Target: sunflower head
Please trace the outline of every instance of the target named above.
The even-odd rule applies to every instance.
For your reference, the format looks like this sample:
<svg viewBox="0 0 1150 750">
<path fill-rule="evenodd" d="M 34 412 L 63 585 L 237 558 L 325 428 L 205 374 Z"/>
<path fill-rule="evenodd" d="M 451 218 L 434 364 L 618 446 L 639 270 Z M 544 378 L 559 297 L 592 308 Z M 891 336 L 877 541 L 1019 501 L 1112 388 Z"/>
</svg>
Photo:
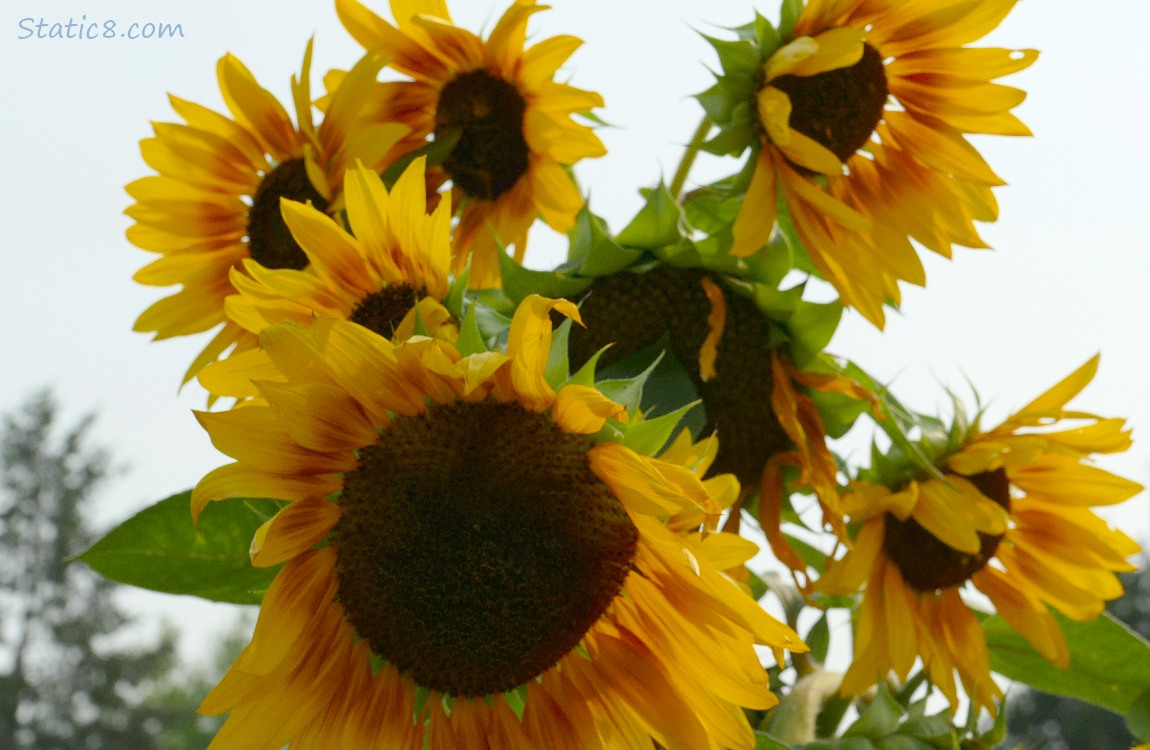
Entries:
<svg viewBox="0 0 1150 750">
<path fill-rule="evenodd" d="M 516 260 L 524 258 L 527 231 L 537 216 L 561 233 L 570 230 L 584 201 L 566 168 L 585 158 L 604 155 L 606 149 L 588 127 L 569 118 L 603 105 L 601 96 L 553 81 L 555 72 L 582 42 L 571 36 L 554 37 L 529 48 L 524 44 L 529 16 L 545 8 L 532 2 L 515 2 L 502 16 L 485 40 L 452 24 L 446 5 L 435 0 L 393 4 L 394 26 L 354 0 L 338 0 L 336 8 L 346 28 L 371 54 L 388 60 L 388 64 L 411 80 L 379 84 L 374 102 L 367 105 L 375 122 L 399 122 L 412 131 L 412 145 L 433 154 L 446 179 L 450 180 L 460 218 L 455 237 L 455 269 L 458 274 L 470 261 L 470 284 L 479 289 L 499 286 L 499 248 L 515 245 Z"/>
<path fill-rule="evenodd" d="M 225 748 L 273 714 L 273 744 L 292 740 L 301 731 L 357 732 L 363 746 L 420 746 L 423 737 L 467 747 L 471 732 L 521 735 L 517 748 L 555 746 L 556 733 L 585 735 L 607 745 L 622 736 L 652 737 L 665 746 L 702 747 L 717 733 L 732 747 L 753 747 L 753 734 L 736 706 L 767 708 L 775 703 L 753 645 L 803 650 L 793 631 L 770 618 L 728 574 L 749 557 L 746 545 L 714 530 L 714 521 L 739 492 L 733 477 L 702 479 L 714 447 L 680 438 L 661 459 L 634 450 L 667 442 L 678 417 L 640 425 L 636 408 L 610 400 L 582 375 L 553 365 L 551 311 L 580 319 L 572 302 L 530 296 L 512 319 L 505 352 L 483 351 L 464 356 L 448 341 L 420 336 L 395 343 L 347 320 L 284 321 L 261 331 L 261 344 L 281 378 L 256 382 L 262 401 L 233 411 L 198 415 L 219 448 L 238 460 L 206 476 L 193 493 L 194 514 L 210 501 L 255 493 L 289 502 L 258 531 L 251 547 L 254 565 L 286 564 L 267 595 L 252 644 L 205 701 L 203 711 L 233 711 L 217 740 Z"/>
<path fill-rule="evenodd" d="M 950 258 L 953 245 L 985 247 L 972 222 L 995 220 L 998 210 L 990 188 L 1003 183 L 966 139 L 968 133 L 1027 135 L 1029 130 L 1009 111 L 1026 97 L 1022 91 L 992 82 L 998 77 L 1024 69 L 1038 57 L 1034 50 L 978 49 L 964 46 L 992 30 L 1014 6 L 1014 0 L 982 4 L 885 0 L 869 3 L 807 2 L 798 13 L 787 2 L 778 28 L 758 16 L 737 41 L 711 40 L 723 67 L 716 84 L 698 97 L 719 132 L 702 147 L 718 154 L 740 155 L 749 148 L 753 154 L 744 172 L 733 183 L 712 186 L 741 203 L 731 227 L 729 252 L 739 258 L 762 252 L 776 232 L 786 235 L 789 247 L 801 250 L 795 266 L 816 272 L 835 287 L 842 301 L 881 327 L 885 321 L 884 304 L 900 302 L 899 281 L 923 285 L 926 277 L 914 242 Z"/>
<path fill-rule="evenodd" d="M 308 43 L 300 76 L 292 80 L 295 119 L 233 54 L 218 60 L 217 73 L 228 116 L 173 96 L 170 101 L 184 123 L 155 123 L 155 137 L 140 141 L 144 161 L 159 174 L 135 181 L 125 188 L 136 202 L 125 211 L 137 222 L 126 232 L 131 243 L 162 256 L 136 274 L 135 279 L 143 284 L 161 286 L 182 285 L 182 290 L 152 305 L 135 323 L 136 330 L 153 332 L 159 338 L 198 333 L 223 324 L 223 328 L 189 367 L 186 380 L 230 348 L 243 352 L 257 345 L 252 332 L 226 319 L 223 300 L 235 292 L 231 275 L 255 264 L 262 269 L 304 269 L 310 260 L 283 218 L 280 202 L 287 200 L 311 206 L 319 214 L 329 213 L 342 205 L 343 170 L 358 157 L 374 165 L 380 154 L 406 130 L 397 124 L 375 130 L 372 139 L 362 138 L 359 110 L 365 92 L 383 63 L 364 59 L 347 77 L 346 86 L 334 93 L 332 109 L 318 126 L 314 123 L 309 85 L 312 45 Z"/>
<path fill-rule="evenodd" d="M 914 448 L 876 457 L 875 465 L 844 496 L 844 511 L 860 526 L 852 548 L 816 585 L 823 593 L 850 594 L 865 586 L 859 621 L 860 649 L 844 683 L 844 693 L 857 694 L 891 669 L 904 679 L 916 656 L 921 657 L 933 680 L 954 703 L 954 670 L 978 704 L 995 711 L 993 699 L 1001 694 L 990 678 L 987 651 L 977 623 L 959 595 L 968 582 L 989 597 L 1000 615 L 1050 661 L 1066 667 L 1069 657 L 1067 644 L 1049 608 L 1082 622 L 1100 615 L 1106 602 L 1123 594 L 1115 573 L 1134 569 L 1126 559 L 1139 551 L 1138 544 L 1097 517 L 1091 507 L 1117 504 L 1140 492 L 1141 486 L 1090 464 L 1095 454 L 1124 451 L 1131 443 L 1123 421 L 1066 409 L 1067 402 L 1091 381 L 1097 368 L 1097 356 L 995 428 L 983 431 L 977 418 L 968 423 L 959 407 L 949 429 L 935 419 L 922 422 L 923 439 Z M 905 610 L 902 622 L 890 621 L 897 608 Z M 905 643 L 893 633 L 915 633 Z"/>
</svg>

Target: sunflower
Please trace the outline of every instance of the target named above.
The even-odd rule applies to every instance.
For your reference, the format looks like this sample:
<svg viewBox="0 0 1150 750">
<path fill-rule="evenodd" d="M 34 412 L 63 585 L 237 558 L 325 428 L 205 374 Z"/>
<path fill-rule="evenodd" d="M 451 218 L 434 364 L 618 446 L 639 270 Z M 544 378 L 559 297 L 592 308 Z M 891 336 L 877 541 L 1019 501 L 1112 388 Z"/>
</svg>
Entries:
<svg viewBox="0 0 1150 750">
<path fill-rule="evenodd" d="M 1026 93 L 991 81 L 1029 66 L 1038 57 L 1036 51 L 964 47 L 996 27 L 1018 0 L 972 3 L 965 0 L 810 0 L 789 30 L 760 52 L 767 57 L 742 91 L 752 92 L 751 117 L 718 122 L 736 142 L 753 141 L 753 172 L 733 228 L 732 254 L 743 258 L 763 248 L 773 230 L 781 201 L 814 266 L 837 290 L 844 305 L 853 306 L 880 328 L 885 323 L 884 301 L 899 302 L 898 280 L 924 285 L 924 271 L 911 239 L 949 258 L 954 244 L 975 248 L 987 247 L 972 222 L 996 220 L 997 207 L 991 188 L 1004 183 L 966 139 L 967 134 L 1029 135 L 1029 130 L 1009 111 L 1023 100 Z M 725 105 L 714 111 L 728 117 L 739 109 Z"/>
<path fill-rule="evenodd" d="M 224 316 L 224 299 L 235 292 L 230 273 L 248 261 L 268 269 L 302 269 L 309 260 L 288 230 L 280 213 L 281 197 L 313 205 L 317 211 L 331 211 L 340 205 L 344 170 L 358 159 L 373 166 L 405 131 L 399 124 L 365 127 L 357 111 L 381 66 L 378 62 L 363 60 L 334 95 L 326 117 L 318 127 L 313 122 L 309 81 L 312 44 L 308 42 L 299 79 L 292 78 L 296 123 L 271 93 L 261 87 L 241 61 L 229 53 L 218 61 L 216 74 L 231 117 L 171 95 L 170 102 L 185 123 L 154 123 L 155 136 L 140 141 L 144 162 L 158 173 L 130 183 L 125 189 L 136 202 L 124 212 L 136 221 L 126 232 L 133 245 L 162 256 L 135 274 L 138 283 L 154 286 L 181 285 L 181 290 L 151 305 L 136 321 L 134 330 L 154 333 L 156 339 L 199 333 L 224 325 L 187 370 L 185 382 L 234 345 L 237 351 L 253 348 L 257 338 Z"/>
<path fill-rule="evenodd" d="M 525 50 L 526 25 L 531 14 L 544 9 L 532 0 L 519 0 L 504 13 L 486 40 L 453 25 L 444 0 L 391 1 L 395 27 L 354 0 L 336 0 L 336 9 L 347 31 L 371 53 L 388 58 L 388 65 L 413 80 L 380 84 L 374 107 L 381 122 L 398 122 L 410 128 L 413 136 L 452 144 L 441 165 L 452 182 L 454 203 L 461 211 L 454 241 L 456 274 L 471 260 L 470 283 L 474 289 L 499 286 L 498 247 L 514 245 L 517 261 L 524 257 L 528 229 L 538 215 L 557 232 L 568 232 L 585 201 L 565 167 L 605 153 L 605 147 L 589 127 L 571 121 L 570 115 L 604 105 L 600 95 L 551 80 L 555 72 L 582 42 L 573 36 L 555 36 Z"/>
<path fill-rule="evenodd" d="M 431 215 L 427 215 L 425 200 L 425 158 L 412 163 L 388 192 L 378 174 L 360 165 L 347 171 L 345 178 L 346 217 L 357 236 L 350 235 L 336 221 L 313 206 L 282 199 L 282 213 L 288 229 L 306 257 L 309 270 L 268 270 L 250 258 L 230 274 L 237 293 L 225 299 L 227 316 L 248 333 L 256 334 L 269 326 L 287 319 L 308 323 L 315 315 L 350 320 L 388 338 L 405 339 L 415 334 L 417 323 L 430 335 L 453 341 L 458 337 L 458 322 L 442 303 L 449 291 L 450 239 L 450 200 L 441 201 Z M 207 366 L 198 378 L 212 395 L 250 398 L 256 394 L 251 378 L 277 378 L 276 369 L 261 349 L 255 348 Z"/>
<path fill-rule="evenodd" d="M 696 535 L 668 528 L 667 519 L 696 511 L 714 517 L 730 493 L 729 481 L 707 485 L 695 473 L 705 448 L 676 447 L 676 463 L 642 455 L 604 435 L 618 435 L 628 414 L 592 386 L 566 381 L 556 391 L 546 376 L 552 335 L 549 313 L 579 316 L 572 303 L 531 296 L 516 310 L 505 350 L 461 356 L 450 342 L 421 336 L 397 344 L 348 321 L 319 317 L 310 326 L 289 320 L 263 330 L 259 341 L 286 381 L 257 383 L 266 404 L 198 416 L 219 449 L 238 460 L 206 475 L 193 492 L 194 515 L 212 500 L 248 496 L 277 497 L 289 503 L 255 533 L 251 558 L 257 567 L 285 563 L 266 594 L 251 642 L 200 708 L 206 714 L 230 711 L 213 748 L 335 747 L 454 748 L 598 748 L 660 744 L 668 748 L 752 748 L 755 738 L 739 706 L 766 708 L 776 703 L 753 646 L 804 650 L 795 633 L 769 616 L 723 571 L 746 560 L 744 545 L 722 533 Z"/>
<path fill-rule="evenodd" d="M 571 361 L 577 368 L 608 345 L 597 361 L 604 367 L 665 341 L 666 348 L 684 368 L 707 414 L 703 434 L 718 434 L 719 442 L 711 473 L 732 473 L 743 486 L 745 496 L 759 490 L 759 515 L 775 555 L 795 571 L 806 567 L 779 530 L 787 487 L 811 489 L 821 505 L 825 522 L 841 535 L 845 533 L 838 495 L 837 464 L 827 445 L 827 435 L 812 392 L 839 392 L 869 402 L 870 396 L 853 380 L 829 373 L 803 371 L 792 362 L 784 327 L 772 320 L 751 298 L 733 289 L 722 274 L 699 268 L 681 268 L 663 263 L 641 273 L 627 271 L 597 278 L 586 288 L 579 310 L 588 327 L 570 331 Z M 785 469 L 795 470 L 793 479 L 784 482 Z M 739 513 L 731 515 L 731 528 L 737 528 Z"/>
<path fill-rule="evenodd" d="M 892 671 L 904 680 L 917 657 L 922 659 L 933 683 L 955 704 L 955 671 L 974 704 L 993 711 L 1001 692 L 991 678 L 987 648 L 978 621 L 960 595 L 968 583 L 990 598 L 998 613 L 1046 659 L 1061 667 L 1069 666 L 1068 646 L 1050 607 L 1075 621 L 1088 621 L 1103 613 L 1105 603 L 1124 592 L 1115 574 L 1136 569 L 1126 559 L 1140 550 L 1136 543 L 1098 517 L 1090 508 L 1118 504 L 1138 493 L 1143 487 L 1088 463 L 1093 454 L 1125 451 L 1131 443 L 1124 421 L 1066 409 L 1066 404 L 1092 380 L 1098 364 L 1097 356 L 994 429 L 984 433 L 958 425 L 939 454 L 936 473 L 895 471 L 908 479 L 884 485 L 873 482 L 857 483 L 844 497 L 845 511 L 861 526 L 850 550 L 815 586 L 820 592 L 849 595 L 865 585 L 856 631 L 855 660 L 845 676 L 841 692 L 850 696 L 861 692 Z"/>
</svg>

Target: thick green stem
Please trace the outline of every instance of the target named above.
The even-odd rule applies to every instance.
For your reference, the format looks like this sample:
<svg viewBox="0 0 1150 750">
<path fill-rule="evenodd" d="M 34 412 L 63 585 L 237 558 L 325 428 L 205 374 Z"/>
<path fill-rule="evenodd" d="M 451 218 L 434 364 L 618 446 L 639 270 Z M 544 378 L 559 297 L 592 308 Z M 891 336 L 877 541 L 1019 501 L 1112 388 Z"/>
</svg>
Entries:
<svg viewBox="0 0 1150 750">
<path fill-rule="evenodd" d="M 710 132 L 713 124 L 709 117 L 704 116 L 700 124 L 688 145 L 671 182 L 669 189 L 671 196 L 677 201 L 680 196 L 688 175 L 694 163 L 702 144 Z"/>
</svg>

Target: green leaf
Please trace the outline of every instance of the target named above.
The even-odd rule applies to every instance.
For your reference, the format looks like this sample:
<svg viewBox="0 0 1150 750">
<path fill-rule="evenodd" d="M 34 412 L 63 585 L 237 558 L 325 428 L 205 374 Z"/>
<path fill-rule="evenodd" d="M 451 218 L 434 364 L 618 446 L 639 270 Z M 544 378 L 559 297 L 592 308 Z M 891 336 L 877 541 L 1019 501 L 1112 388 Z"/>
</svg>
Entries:
<svg viewBox="0 0 1150 750">
<path fill-rule="evenodd" d="M 1127 727 L 1132 734 L 1141 741 L 1150 741 L 1150 688 L 1138 696 L 1124 714 Z"/>
<path fill-rule="evenodd" d="M 754 750 L 790 750 L 789 746 L 776 740 L 766 733 L 761 731 L 755 731 L 755 743 Z"/>
<path fill-rule="evenodd" d="M 563 276 L 551 271 L 544 271 L 527 269 L 501 250 L 498 255 L 502 274 L 503 292 L 516 305 L 532 293 L 555 299 L 562 298 L 577 299 L 586 288 L 592 283 L 593 279 L 575 279 Z"/>
<path fill-rule="evenodd" d="M 632 221 L 615 238 L 620 245 L 636 248 L 654 249 L 677 243 L 682 237 L 680 229 L 681 209 L 664 185 L 660 184 L 656 189 L 644 191 L 647 202 Z"/>
<path fill-rule="evenodd" d="M 1077 698 L 1123 715 L 1133 710 L 1132 719 L 1139 727 L 1145 719 L 1146 704 L 1138 703 L 1150 688 L 1150 644 L 1125 625 L 1107 614 L 1087 623 L 1075 622 L 1055 612 L 1070 649 L 1070 668 L 1063 670 L 1049 663 L 1038 654 L 1028 641 L 1018 634 L 999 616 L 988 617 L 982 625 L 988 644 L 992 669 L 1010 678 L 1049 693 Z"/>
<path fill-rule="evenodd" d="M 818 740 L 798 746 L 802 750 L 875 750 L 875 746 L 869 739 L 857 736 L 845 737 L 834 740 Z"/>
<path fill-rule="evenodd" d="M 923 740 L 914 737 L 903 735 L 893 735 L 879 740 L 876 744 L 877 750 L 934 750 L 934 746 Z"/>
<path fill-rule="evenodd" d="M 200 516 L 198 526 L 192 525 L 189 490 L 157 502 L 116 527 L 77 558 L 109 579 L 165 593 L 193 595 L 209 600 L 245 604 L 260 603 L 278 568 L 256 568 L 250 563 L 249 546 L 257 528 L 280 509 L 282 502 L 266 499 L 236 499 L 210 503 Z"/>
</svg>

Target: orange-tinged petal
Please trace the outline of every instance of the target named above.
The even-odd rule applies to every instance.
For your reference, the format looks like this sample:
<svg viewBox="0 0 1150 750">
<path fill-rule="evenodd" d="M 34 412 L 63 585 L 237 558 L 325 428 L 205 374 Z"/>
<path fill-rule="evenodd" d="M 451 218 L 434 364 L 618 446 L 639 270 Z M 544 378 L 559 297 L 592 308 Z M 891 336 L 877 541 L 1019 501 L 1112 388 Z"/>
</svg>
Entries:
<svg viewBox="0 0 1150 750">
<path fill-rule="evenodd" d="M 325 500 L 311 499 L 289 504 L 258 528 L 251 543 L 250 552 L 252 564 L 257 567 L 269 567 L 293 558 L 309 549 L 335 527 L 341 515 L 339 506 Z"/>
<path fill-rule="evenodd" d="M 752 255 L 766 244 L 774 228 L 777 202 L 775 169 L 765 148 L 758 157 L 750 183 L 733 226 L 733 242 L 730 254 L 735 257 L 746 257 Z"/>
<path fill-rule="evenodd" d="M 724 331 L 727 311 L 725 298 L 722 289 L 708 277 L 704 276 L 701 281 L 704 292 L 710 305 L 710 310 L 707 317 L 708 332 L 698 353 L 699 369 L 699 375 L 704 383 L 716 377 L 715 363 L 718 355 L 718 346 Z"/>
<path fill-rule="evenodd" d="M 333 452 L 358 450 L 377 441 L 378 433 L 371 420 L 364 414 L 359 405 L 346 391 L 332 385 L 322 383 L 300 384 L 268 382 L 259 382 L 257 387 L 293 439 L 301 445 L 312 450 Z"/>
</svg>

